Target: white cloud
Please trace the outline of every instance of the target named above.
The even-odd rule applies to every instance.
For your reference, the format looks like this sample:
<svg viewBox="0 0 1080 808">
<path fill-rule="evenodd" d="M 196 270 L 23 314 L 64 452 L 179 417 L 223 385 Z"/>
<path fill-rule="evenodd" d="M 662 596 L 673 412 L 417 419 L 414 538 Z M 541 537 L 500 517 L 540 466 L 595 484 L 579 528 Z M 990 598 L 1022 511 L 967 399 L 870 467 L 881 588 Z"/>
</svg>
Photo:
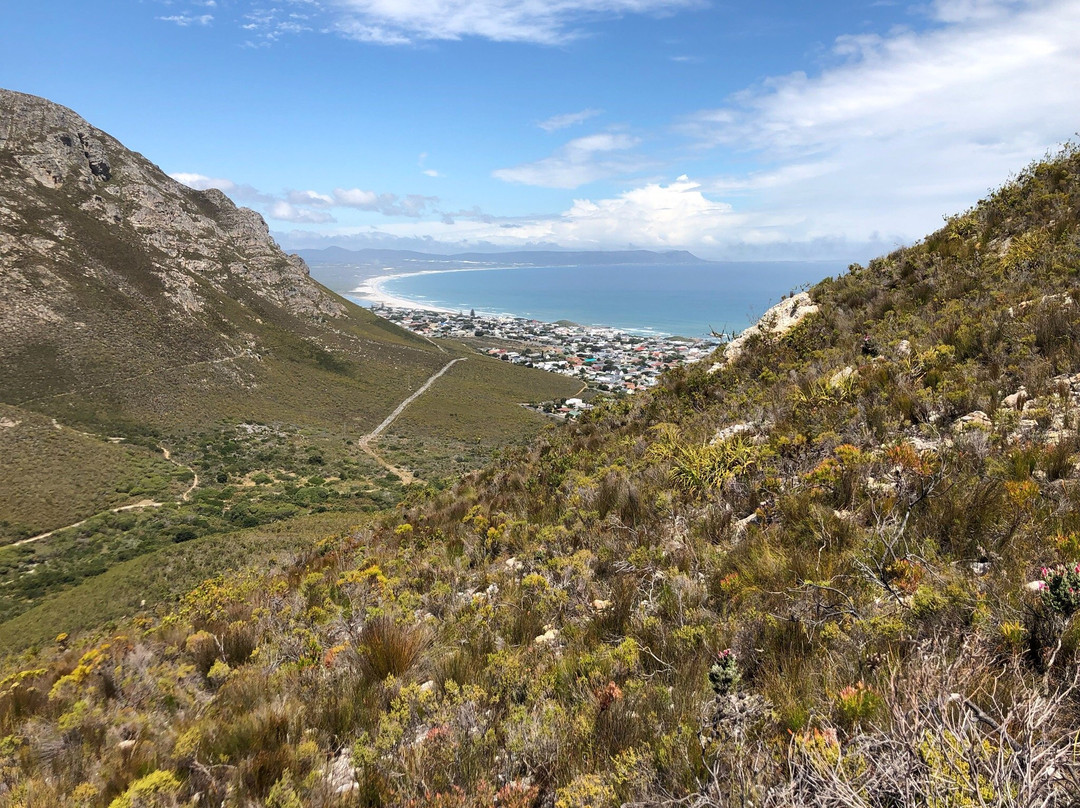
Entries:
<svg viewBox="0 0 1080 808">
<path fill-rule="evenodd" d="M 747 222 L 727 204 L 706 197 L 699 184 L 684 176 L 668 184 L 650 183 L 614 197 L 596 200 L 578 199 L 560 215 L 512 219 L 491 217 L 475 210 L 446 214 L 439 220 L 423 220 L 413 223 L 391 223 L 375 228 L 340 228 L 332 233 L 343 241 L 360 236 L 372 242 L 399 239 L 425 239 L 444 244 L 525 247 L 544 244 L 583 249 L 624 248 L 629 245 L 645 248 L 670 249 L 698 245 L 709 248 L 741 231 Z"/>
<path fill-rule="evenodd" d="M 443 176 L 438 170 L 426 167 L 426 163 L 428 156 L 428 152 L 421 152 L 418 156 L 418 160 L 417 164 L 423 174 L 429 177 L 436 178 Z"/>
<path fill-rule="evenodd" d="M 379 195 L 374 192 L 355 188 L 353 189 L 335 189 L 333 196 L 334 200 L 337 204 L 349 207 L 354 207 L 360 209 L 373 209 L 378 205 Z"/>
<path fill-rule="evenodd" d="M 182 14 L 180 15 L 160 16 L 156 18 L 161 21 L 171 22 L 182 27 L 187 27 L 193 25 L 207 26 L 212 22 L 214 18 L 212 14 L 192 15 Z"/>
<path fill-rule="evenodd" d="M 729 204 L 708 199 L 702 192 L 700 184 L 682 176 L 668 185 L 650 184 L 626 192 L 616 197 L 595 201 L 575 200 L 571 208 L 554 221 L 531 225 L 528 229 L 545 231 L 533 237 L 546 237 L 561 243 L 600 246 L 611 246 L 632 241 L 639 246 L 678 247 L 692 243 L 714 243 L 716 239 L 742 223 Z"/>
<path fill-rule="evenodd" d="M 897 31 L 887 36 L 840 37 L 836 44 L 837 64 L 812 77 L 797 73 L 771 79 L 734 97 L 728 105 L 690 116 L 679 128 L 705 146 L 754 153 L 762 163 L 758 172 L 704 182 L 710 190 L 742 194 L 743 212 L 774 211 L 789 219 L 788 236 L 796 240 L 841 236 L 856 240 L 875 237 L 908 242 L 939 226 L 943 215 L 961 211 L 1032 159 L 1071 136 L 1076 128 L 1076 89 L 1080 84 L 1080 0 L 940 0 L 928 9 L 935 23 L 927 32 Z"/>
<path fill-rule="evenodd" d="M 987 20 L 1000 18 L 1008 12 L 1017 8 L 1021 8 L 1026 4 L 1025 0 L 935 0 L 930 9 L 932 16 L 943 22 L 962 22 L 974 20 Z"/>
<path fill-rule="evenodd" d="M 334 189 L 331 196 L 335 206 L 352 208 L 367 211 L 374 211 L 389 216 L 417 217 L 429 212 L 438 201 L 437 197 L 410 194 L 403 197 L 390 193 L 378 194 L 372 191 L 355 188 L 351 189 Z"/>
<path fill-rule="evenodd" d="M 427 40 L 455 40 L 467 37 L 478 37 L 496 41 L 527 42 L 550 45 L 565 42 L 580 35 L 575 26 L 596 18 L 620 16 L 626 14 L 663 14 L 702 5 L 702 0 L 337 0 L 335 29 L 345 36 L 362 41 L 392 45 Z"/>
<path fill-rule="evenodd" d="M 335 205 L 335 200 L 332 196 L 311 190 L 299 191 L 294 190 L 287 193 L 286 197 L 289 202 L 293 204 L 320 207 Z"/>
<path fill-rule="evenodd" d="M 621 133 L 599 133 L 571 140 L 551 156 L 537 161 L 494 171 L 493 176 L 503 181 L 551 188 L 572 189 L 603 178 L 629 173 L 645 167 L 645 161 L 612 154 L 630 150 L 640 144 L 639 138 Z"/>
<path fill-rule="evenodd" d="M 227 193 L 235 189 L 238 185 L 230 180 L 221 178 L 213 178 L 197 173 L 177 172 L 169 175 L 172 179 L 196 190 L 206 190 L 210 188 L 216 188 Z"/>
<path fill-rule="evenodd" d="M 294 35 L 315 30 L 312 14 L 288 10 L 294 7 L 309 6 L 312 12 L 320 11 L 319 3 L 310 3 L 305 0 L 287 0 L 287 7 L 256 7 L 242 15 L 241 29 L 252 35 L 255 40 L 249 40 L 244 44 L 250 47 L 269 46 L 285 35 Z"/>
<path fill-rule="evenodd" d="M 312 190 L 289 190 L 282 196 L 264 193 L 249 185 L 222 178 L 213 178 L 199 173 L 177 172 L 170 175 L 173 179 L 197 190 L 216 188 L 228 194 L 234 201 L 251 204 L 270 218 L 297 223 L 329 223 L 337 220 L 325 210 L 332 208 L 349 208 L 380 213 L 387 216 L 415 218 L 428 213 L 437 213 L 438 197 L 413 194 L 402 196 L 390 193 L 382 193 L 356 188 L 350 189 L 336 188 L 330 194 Z"/>
<path fill-rule="evenodd" d="M 538 123 L 538 127 L 549 133 L 573 126 L 579 124 L 600 114 L 603 111 L 596 109 L 589 108 L 578 112 L 556 115 Z"/>
<path fill-rule="evenodd" d="M 297 223 L 305 223 L 318 224 L 334 222 L 334 217 L 327 212 L 298 207 L 283 200 L 278 200 L 270 205 L 265 214 L 270 218 L 282 221 Z"/>
</svg>

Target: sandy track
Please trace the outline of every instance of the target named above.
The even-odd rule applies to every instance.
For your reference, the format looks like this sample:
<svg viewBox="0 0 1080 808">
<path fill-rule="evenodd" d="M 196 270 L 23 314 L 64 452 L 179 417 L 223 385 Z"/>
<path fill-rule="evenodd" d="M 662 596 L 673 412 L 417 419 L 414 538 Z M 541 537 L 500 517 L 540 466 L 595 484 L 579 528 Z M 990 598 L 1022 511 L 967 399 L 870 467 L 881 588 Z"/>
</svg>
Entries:
<svg viewBox="0 0 1080 808">
<path fill-rule="evenodd" d="M 416 391 L 403 401 L 398 406 L 392 413 L 370 432 L 360 438 L 358 442 L 359 448 L 371 457 L 381 466 L 397 476 L 404 484 L 410 484 L 417 479 L 410 471 L 396 467 L 380 456 L 370 444 L 401 415 L 409 405 L 424 393 L 443 375 L 456 363 L 466 360 L 462 357 L 450 361 L 443 368 L 433 375 Z"/>
<path fill-rule="evenodd" d="M 79 527 L 96 517 L 105 513 L 117 513 L 146 508 L 158 508 L 168 503 L 145 499 L 137 502 L 108 509 L 74 523 L 53 529 L 38 535 L 20 540 L 7 545 L 7 547 L 16 547 L 42 540 L 51 536 L 61 531 Z M 182 502 L 189 501 L 192 493 L 199 484 L 199 478 L 194 468 L 185 465 L 173 459 L 169 450 L 164 447 L 159 447 L 165 459 L 177 466 L 189 470 L 193 475 L 193 482 L 180 496 L 175 502 Z M 102 437 L 81 431 L 80 434 L 92 437 Z"/>
</svg>

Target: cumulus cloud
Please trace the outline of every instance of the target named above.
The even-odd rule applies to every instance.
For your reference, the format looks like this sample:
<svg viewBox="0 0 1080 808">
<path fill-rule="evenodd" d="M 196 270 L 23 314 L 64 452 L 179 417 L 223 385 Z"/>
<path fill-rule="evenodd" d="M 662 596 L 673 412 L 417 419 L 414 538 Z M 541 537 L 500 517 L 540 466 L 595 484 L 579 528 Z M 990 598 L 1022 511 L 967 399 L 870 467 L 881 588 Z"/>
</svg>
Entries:
<svg viewBox="0 0 1080 808">
<path fill-rule="evenodd" d="M 575 139 L 567 143 L 551 156 L 537 161 L 494 171 L 493 176 L 503 181 L 551 188 L 573 189 L 597 180 L 639 170 L 646 166 L 646 162 L 639 158 L 635 159 L 615 153 L 630 151 L 640 143 L 638 138 L 622 133 L 599 133 Z"/>
<path fill-rule="evenodd" d="M 549 45 L 562 43 L 581 35 L 578 26 L 594 19 L 616 17 L 628 14 L 667 14 L 681 9 L 703 5 L 702 0 L 531 0 L 524 2 L 520 0 L 337 0 L 334 28 L 344 36 L 361 41 L 392 45 L 428 40 L 455 40 L 470 37 L 509 42 L 526 42 Z"/>
<path fill-rule="evenodd" d="M 1020 167 L 1075 132 L 1075 89 L 1080 83 L 1080 2 L 1076 0 L 940 0 L 928 8 L 933 23 L 927 31 L 896 31 L 887 36 L 840 37 L 835 44 L 835 64 L 814 77 L 801 73 L 772 78 L 733 97 L 727 105 L 690 115 L 678 128 L 706 147 L 751 152 L 760 161 L 760 171 L 739 176 L 715 178 L 705 184 L 711 190 L 742 195 L 742 211 L 784 211 L 795 224 L 789 228 L 789 237 L 806 240 L 829 236 L 911 241 L 939 225 L 943 214 L 961 211 Z"/>
<path fill-rule="evenodd" d="M 631 240 L 640 246 L 676 247 L 692 243 L 714 243 L 717 238 L 743 223 L 742 218 L 734 213 L 730 204 L 710 199 L 701 190 L 701 185 L 684 175 L 668 185 L 653 183 L 627 191 L 615 197 L 596 201 L 575 200 L 571 208 L 552 221 L 529 226 L 530 231 L 539 229 L 547 233 L 534 232 L 531 237 L 545 236 L 560 243 L 583 245 L 608 246 Z"/>
<path fill-rule="evenodd" d="M 439 201 L 437 197 L 410 194 L 403 197 L 390 193 L 376 193 L 372 191 L 355 188 L 351 189 L 334 189 L 331 197 L 335 206 L 378 212 L 388 216 L 417 217 L 427 212 Z"/>
<path fill-rule="evenodd" d="M 580 199 L 559 215 L 513 218 L 489 216 L 476 209 L 445 214 L 438 220 L 423 220 L 413 223 L 390 223 L 374 228 L 340 228 L 331 236 L 342 241 L 359 238 L 371 240 L 422 239 L 441 244 L 474 245 L 508 248 L 527 248 L 543 244 L 583 249 L 624 248 L 628 246 L 669 249 L 701 244 L 706 247 L 718 244 L 746 227 L 746 219 L 735 212 L 730 205 L 707 196 L 699 183 L 683 176 L 670 183 L 649 183 L 613 197 L 596 200 Z"/>
<path fill-rule="evenodd" d="M 590 108 L 577 112 L 556 115 L 538 123 L 538 127 L 549 133 L 580 124 L 600 114 L 601 110 Z"/>
<path fill-rule="evenodd" d="M 274 203 L 278 198 L 270 194 L 263 193 L 249 184 L 241 184 L 225 178 L 216 178 L 197 173 L 183 172 L 178 172 L 168 175 L 173 179 L 196 190 L 206 190 L 210 188 L 215 188 L 222 191 L 235 201 L 244 204 L 265 205 Z"/>
<path fill-rule="evenodd" d="M 300 191 L 292 190 L 287 192 L 286 199 L 293 204 L 319 207 L 330 206 L 336 203 L 334 199 L 331 195 L 321 193 L 311 190 Z"/>
<path fill-rule="evenodd" d="M 429 213 L 437 213 L 438 197 L 415 194 L 401 196 L 391 193 L 380 193 L 358 188 L 347 189 L 338 188 L 328 193 L 311 190 L 288 190 L 282 195 L 267 194 L 251 186 L 223 178 L 215 178 L 198 173 L 178 172 L 170 174 L 173 179 L 197 190 L 216 188 L 226 193 L 235 201 L 252 205 L 271 218 L 289 222 L 317 224 L 337 221 L 327 210 L 334 208 L 348 208 L 379 213 L 386 216 L 416 218 Z"/>
</svg>

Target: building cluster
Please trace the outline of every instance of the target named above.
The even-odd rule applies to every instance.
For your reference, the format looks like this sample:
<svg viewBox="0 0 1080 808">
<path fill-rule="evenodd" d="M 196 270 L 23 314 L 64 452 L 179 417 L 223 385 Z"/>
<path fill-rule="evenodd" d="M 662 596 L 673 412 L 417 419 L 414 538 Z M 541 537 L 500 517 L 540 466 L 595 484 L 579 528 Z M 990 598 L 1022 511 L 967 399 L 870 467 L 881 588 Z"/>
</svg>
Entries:
<svg viewBox="0 0 1080 808">
<path fill-rule="evenodd" d="M 608 328 L 588 327 L 565 323 L 548 323 L 520 318 L 382 307 L 378 314 L 418 334 L 431 338 L 452 338 L 486 341 L 493 346 L 482 349 L 488 354 L 502 360 L 578 378 L 591 389 L 614 392 L 631 392 L 655 385 L 661 373 L 676 365 L 705 358 L 717 347 L 714 341 L 665 336 L 632 334 Z"/>
</svg>

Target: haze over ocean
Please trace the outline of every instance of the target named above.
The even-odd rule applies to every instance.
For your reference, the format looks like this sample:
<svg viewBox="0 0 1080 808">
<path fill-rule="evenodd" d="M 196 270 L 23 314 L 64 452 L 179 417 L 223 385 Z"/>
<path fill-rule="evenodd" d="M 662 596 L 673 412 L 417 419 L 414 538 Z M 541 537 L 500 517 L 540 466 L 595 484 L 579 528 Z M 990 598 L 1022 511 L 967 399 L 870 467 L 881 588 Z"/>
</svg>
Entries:
<svg viewBox="0 0 1080 808">
<path fill-rule="evenodd" d="M 389 296 L 414 301 L 417 305 L 489 314 L 511 315 L 549 322 L 568 320 L 584 325 L 612 327 L 630 331 L 663 333 L 692 337 L 708 336 L 710 329 L 720 331 L 743 330 L 783 296 L 801 286 L 847 270 L 842 262 L 726 262 L 700 265 L 650 265 L 519 267 L 500 269 L 438 271 L 384 278 L 377 286 Z"/>
</svg>

